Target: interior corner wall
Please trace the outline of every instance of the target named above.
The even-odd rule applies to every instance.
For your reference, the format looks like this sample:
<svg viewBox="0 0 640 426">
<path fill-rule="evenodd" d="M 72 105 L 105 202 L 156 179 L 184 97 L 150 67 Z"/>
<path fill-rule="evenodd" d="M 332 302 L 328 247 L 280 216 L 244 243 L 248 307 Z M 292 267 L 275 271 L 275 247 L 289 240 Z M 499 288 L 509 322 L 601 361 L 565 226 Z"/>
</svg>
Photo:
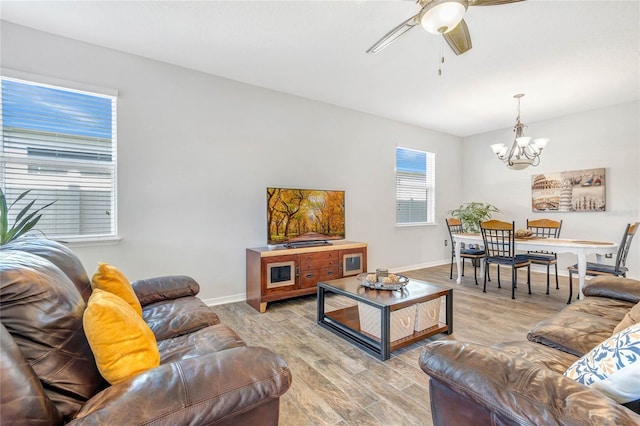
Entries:
<svg viewBox="0 0 640 426">
<path fill-rule="evenodd" d="M 368 242 L 368 269 L 384 267 L 392 269 L 448 261 L 451 251 L 443 244 L 448 235 L 444 225 L 403 228 L 395 227 L 395 145 L 436 152 L 436 216 L 441 225 L 446 212 L 460 203 L 462 190 L 460 138 L 249 85 L 7 23 L 1 22 L 1 67 L 118 90 L 118 214 L 120 243 L 105 246 L 73 247 L 91 275 L 98 260 L 117 265 L 130 280 L 162 275 L 185 274 L 194 277 L 201 285 L 201 297 L 209 301 L 240 300 L 245 291 L 245 248 L 266 246 L 266 187 L 274 186 L 346 190 L 346 239 Z"/>
<path fill-rule="evenodd" d="M 640 107 L 637 101 L 528 124 L 525 135 L 551 138 L 543 153 L 540 165 L 519 171 L 510 170 L 497 159 L 490 148 L 490 144 L 499 143 L 512 144 L 514 136 L 512 127 L 463 139 L 463 200 L 492 203 L 503 211 L 494 218 L 516 222 L 516 228 L 526 228 L 526 219 L 547 218 L 563 221 L 561 237 L 620 243 L 626 224 L 640 221 Z M 531 175 L 602 167 L 606 169 L 606 212 L 533 212 L 531 204 Z M 640 278 L 640 232 L 634 239 L 627 261 L 628 277 Z M 575 256 L 566 254 L 559 257 L 559 273 L 567 274 L 566 267 L 576 263 Z M 587 261 L 595 261 L 594 256 Z"/>
</svg>

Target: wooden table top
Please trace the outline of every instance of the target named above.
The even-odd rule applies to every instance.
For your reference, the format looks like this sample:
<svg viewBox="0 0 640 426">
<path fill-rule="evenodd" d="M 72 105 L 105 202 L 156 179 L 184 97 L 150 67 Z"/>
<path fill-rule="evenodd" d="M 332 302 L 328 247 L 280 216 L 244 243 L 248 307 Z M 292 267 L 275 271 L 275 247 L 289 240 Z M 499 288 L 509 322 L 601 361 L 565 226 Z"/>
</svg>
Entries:
<svg viewBox="0 0 640 426">
<path fill-rule="evenodd" d="M 360 282 L 356 277 L 348 277 L 339 279 L 321 282 L 318 284 L 331 289 L 338 290 L 338 293 L 343 293 L 356 300 L 367 301 L 379 306 L 388 306 L 397 307 L 408 306 L 419 302 L 433 299 L 447 295 L 451 289 L 446 287 L 410 278 L 409 283 L 401 290 L 379 290 L 363 287 Z"/>
</svg>

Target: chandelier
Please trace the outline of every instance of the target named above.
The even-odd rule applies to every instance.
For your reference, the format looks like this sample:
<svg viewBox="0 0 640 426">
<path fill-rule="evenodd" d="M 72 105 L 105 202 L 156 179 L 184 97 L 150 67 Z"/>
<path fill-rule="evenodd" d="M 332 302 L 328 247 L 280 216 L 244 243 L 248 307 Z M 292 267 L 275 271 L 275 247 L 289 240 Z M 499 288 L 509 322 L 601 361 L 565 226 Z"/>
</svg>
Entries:
<svg viewBox="0 0 640 426">
<path fill-rule="evenodd" d="M 523 130 L 526 126 L 520 120 L 520 100 L 525 94 L 517 94 L 513 96 L 518 100 L 518 113 L 515 126 L 514 125 L 515 139 L 510 148 L 502 143 L 496 144 L 492 144 L 491 148 L 500 160 L 504 162 L 507 167 L 514 170 L 521 170 L 531 166 L 537 166 L 540 162 L 540 156 L 542 151 L 546 146 L 549 140 L 548 138 L 533 138 L 524 136 Z"/>
</svg>

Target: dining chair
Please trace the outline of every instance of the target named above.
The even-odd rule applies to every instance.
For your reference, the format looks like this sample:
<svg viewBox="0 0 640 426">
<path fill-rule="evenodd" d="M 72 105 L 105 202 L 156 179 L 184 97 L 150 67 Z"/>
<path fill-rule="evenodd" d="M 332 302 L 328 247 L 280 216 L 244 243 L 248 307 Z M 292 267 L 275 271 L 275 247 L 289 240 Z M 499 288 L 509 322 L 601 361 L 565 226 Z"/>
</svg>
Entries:
<svg viewBox="0 0 640 426">
<path fill-rule="evenodd" d="M 486 292 L 486 288 L 487 276 L 490 264 L 496 264 L 498 267 L 498 287 L 501 288 L 500 277 L 500 266 L 508 266 L 512 268 L 512 299 L 515 299 L 515 290 L 517 286 L 517 270 L 524 267 L 527 267 L 527 275 L 528 293 L 531 294 L 530 271 L 531 261 L 523 254 L 515 254 L 515 222 L 506 222 L 495 220 L 484 221 L 479 223 L 485 248 L 485 271 L 483 292 Z"/>
<path fill-rule="evenodd" d="M 532 236 L 540 238 L 559 238 L 562 225 L 562 220 L 558 221 L 547 219 L 541 219 L 531 220 L 527 219 L 527 229 L 532 232 Z M 532 264 L 537 264 L 546 265 L 547 271 L 547 283 L 546 294 L 549 295 L 550 279 L 550 266 L 554 264 L 555 272 L 556 289 L 559 289 L 557 262 L 557 255 L 555 252 L 545 251 L 528 251 L 526 255 Z"/>
<path fill-rule="evenodd" d="M 464 276 L 464 259 L 470 259 L 474 268 L 474 272 L 475 284 L 478 285 L 477 276 L 477 267 L 485 256 L 485 252 L 484 249 L 476 248 L 460 248 L 460 255 L 462 262 L 462 276 Z M 453 279 L 453 268 L 455 257 L 455 240 L 453 239 L 453 235 L 463 233 L 463 228 L 461 220 L 454 218 L 447 218 L 446 221 L 450 237 L 452 254 L 451 252 L 450 279 Z"/>
<path fill-rule="evenodd" d="M 615 264 L 595 263 L 587 262 L 586 269 L 586 276 L 610 275 L 626 277 L 628 269 L 625 265 L 627 256 L 634 236 L 640 225 L 640 221 L 632 224 L 627 224 L 627 225 L 617 252 Z M 569 298 L 567 304 L 571 304 L 572 294 L 572 277 L 573 273 L 578 273 L 578 266 L 576 264 L 569 267 L 569 283 L 570 287 Z"/>
</svg>

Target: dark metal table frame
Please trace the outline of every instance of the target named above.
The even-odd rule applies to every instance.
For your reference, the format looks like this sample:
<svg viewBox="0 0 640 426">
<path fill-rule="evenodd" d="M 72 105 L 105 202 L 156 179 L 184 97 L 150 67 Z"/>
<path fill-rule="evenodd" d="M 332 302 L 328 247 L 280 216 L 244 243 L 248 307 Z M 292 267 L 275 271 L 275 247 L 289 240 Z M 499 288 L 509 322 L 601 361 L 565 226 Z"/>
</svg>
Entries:
<svg viewBox="0 0 640 426">
<path fill-rule="evenodd" d="M 350 342 L 365 351 L 384 361 L 390 358 L 391 352 L 408 345 L 436 334 L 445 332 L 450 335 L 453 331 L 453 289 L 417 280 L 411 279 L 404 292 L 395 291 L 393 295 L 389 294 L 387 290 L 376 290 L 360 287 L 359 281 L 353 277 L 317 283 L 317 324 Z M 439 322 L 434 326 L 421 331 L 416 331 L 410 336 L 390 342 L 390 334 L 391 312 L 397 310 L 435 299 L 446 297 L 446 321 L 444 325 Z M 372 306 L 380 310 L 381 320 L 381 328 L 380 339 L 362 332 L 357 314 L 357 306 L 353 306 L 328 312 L 325 312 L 325 300 L 328 293 L 338 294 Z M 412 292 L 417 294 L 412 297 Z"/>
</svg>

